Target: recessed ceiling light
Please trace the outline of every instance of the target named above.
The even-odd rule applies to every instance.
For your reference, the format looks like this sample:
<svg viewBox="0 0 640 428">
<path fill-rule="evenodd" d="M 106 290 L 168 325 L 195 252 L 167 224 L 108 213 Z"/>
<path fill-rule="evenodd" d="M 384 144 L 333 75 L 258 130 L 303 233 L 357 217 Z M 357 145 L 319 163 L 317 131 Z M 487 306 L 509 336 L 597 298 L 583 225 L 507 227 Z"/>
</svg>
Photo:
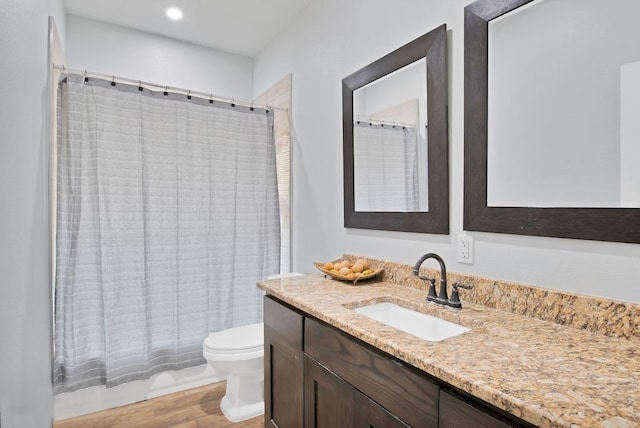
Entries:
<svg viewBox="0 0 640 428">
<path fill-rule="evenodd" d="M 177 8 L 173 7 L 172 7 L 168 9 L 167 9 L 166 13 L 168 17 L 174 20 L 178 20 L 182 18 L 183 14 L 181 10 Z"/>
</svg>

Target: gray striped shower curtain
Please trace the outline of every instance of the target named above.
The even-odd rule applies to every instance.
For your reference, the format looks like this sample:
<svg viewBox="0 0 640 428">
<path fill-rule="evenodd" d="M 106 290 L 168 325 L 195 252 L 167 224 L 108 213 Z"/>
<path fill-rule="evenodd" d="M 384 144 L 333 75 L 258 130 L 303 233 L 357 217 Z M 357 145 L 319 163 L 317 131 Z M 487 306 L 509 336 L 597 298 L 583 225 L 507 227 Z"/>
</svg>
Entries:
<svg viewBox="0 0 640 428">
<path fill-rule="evenodd" d="M 84 81 L 83 77 L 67 73 L 60 82 L 58 95 L 57 174 L 54 383 L 56 394 L 97 385 L 111 386 L 149 377 L 158 372 L 181 369 L 203 363 L 202 342 L 209 332 L 262 321 L 262 295 L 255 282 L 280 271 L 280 229 L 272 112 L 197 99 L 188 100 L 185 95 L 163 93 L 99 79 Z"/>
</svg>

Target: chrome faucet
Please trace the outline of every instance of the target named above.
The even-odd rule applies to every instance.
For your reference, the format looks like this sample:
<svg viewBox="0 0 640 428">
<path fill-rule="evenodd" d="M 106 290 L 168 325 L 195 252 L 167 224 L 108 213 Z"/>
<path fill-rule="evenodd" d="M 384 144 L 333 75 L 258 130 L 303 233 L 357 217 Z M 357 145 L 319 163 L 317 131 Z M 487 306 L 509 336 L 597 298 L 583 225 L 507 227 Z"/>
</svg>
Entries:
<svg viewBox="0 0 640 428">
<path fill-rule="evenodd" d="M 430 284 L 427 296 L 427 301 L 431 301 L 438 304 L 450 306 L 454 308 L 463 308 L 459 298 L 459 288 L 469 289 L 473 288 L 472 286 L 463 284 L 457 282 L 453 284 L 451 298 L 448 297 L 446 281 L 447 277 L 445 264 L 442 258 L 438 255 L 434 253 L 427 253 L 420 258 L 416 263 L 411 273 L 421 279 L 430 282 Z M 436 295 L 435 288 L 435 279 L 421 276 L 419 274 L 419 270 L 421 266 L 426 260 L 432 258 L 437 260 L 440 265 L 441 272 L 440 273 L 440 287 L 438 295 Z"/>
</svg>

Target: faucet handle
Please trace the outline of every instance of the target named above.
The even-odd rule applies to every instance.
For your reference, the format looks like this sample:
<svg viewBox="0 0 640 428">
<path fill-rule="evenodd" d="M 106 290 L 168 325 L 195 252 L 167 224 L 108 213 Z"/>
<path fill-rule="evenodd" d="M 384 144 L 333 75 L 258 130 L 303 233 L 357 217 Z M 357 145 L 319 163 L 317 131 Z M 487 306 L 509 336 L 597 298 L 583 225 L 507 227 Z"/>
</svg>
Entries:
<svg viewBox="0 0 640 428">
<path fill-rule="evenodd" d="M 436 280 L 433 278 L 429 278 L 425 277 L 424 279 L 429 281 L 430 283 L 428 291 L 427 300 L 428 301 L 434 301 L 438 298 L 437 297 L 435 289 L 435 284 Z"/>
<path fill-rule="evenodd" d="M 473 289 L 473 285 L 462 284 L 455 281 L 452 286 L 452 293 L 450 298 L 448 302 L 448 305 L 454 308 L 462 308 L 461 302 L 459 298 L 459 288 L 466 289 Z"/>
</svg>

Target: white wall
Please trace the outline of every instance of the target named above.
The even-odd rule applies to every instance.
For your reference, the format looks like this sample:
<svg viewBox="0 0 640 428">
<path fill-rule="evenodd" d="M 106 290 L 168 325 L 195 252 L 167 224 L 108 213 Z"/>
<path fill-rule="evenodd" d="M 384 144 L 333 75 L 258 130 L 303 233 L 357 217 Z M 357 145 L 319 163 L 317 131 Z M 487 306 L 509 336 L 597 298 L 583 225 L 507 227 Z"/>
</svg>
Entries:
<svg viewBox="0 0 640 428">
<path fill-rule="evenodd" d="M 292 201 L 293 271 L 314 272 L 312 262 L 333 259 L 347 252 L 412 264 L 424 253 L 433 251 L 443 256 L 450 270 L 545 287 L 607 297 L 640 303 L 640 289 L 637 284 L 640 273 L 640 245 L 507 235 L 474 232 L 475 244 L 474 265 L 463 265 L 456 262 L 457 235 L 462 231 L 463 195 L 463 10 L 469 0 L 403 0 L 401 8 L 383 0 L 327 0 L 313 3 L 255 60 L 254 85 L 257 94 L 288 72 L 293 74 L 293 103 L 292 110 L 294 133 L 292 167 L 293 184 Z M 341 79 L 367 64 L 445 22 L 449 31 L 450 105 L 450 236 L 350 229 L 343 228 L 341 96 Z"/>
<path fill-rule="evenodd" d="M 49 15 L 54 17 L 59 38 L 62 45 L 64 48 L 66 41 L 66 11 L 62 0 L 48 0 L 48 5 Z"/>
<path fill-rule="evenodd" d="M 0 97 L 3 101 L 0 116 L 0 425 L 5 428 L 38 428 L 51 426 L 52 413 L 51 360 L 51 320 L 49 280 L 48 233 L 48 145 L 48 99 L 47 77 L 48 3 L 42 0 L 6 0 L 0 9 L 0 67 L 2 79 L 0 83 Z"/>
<path fill-rule="evenodd" d="M 253 59 L 227 53 L 192 44 L 129 29 L 68 14 L 66 33 L 66 67 L 111 75 L 213 94 L 223 97 L 250 100 L 253 95 L 252 85 Z"/>
</svg>

